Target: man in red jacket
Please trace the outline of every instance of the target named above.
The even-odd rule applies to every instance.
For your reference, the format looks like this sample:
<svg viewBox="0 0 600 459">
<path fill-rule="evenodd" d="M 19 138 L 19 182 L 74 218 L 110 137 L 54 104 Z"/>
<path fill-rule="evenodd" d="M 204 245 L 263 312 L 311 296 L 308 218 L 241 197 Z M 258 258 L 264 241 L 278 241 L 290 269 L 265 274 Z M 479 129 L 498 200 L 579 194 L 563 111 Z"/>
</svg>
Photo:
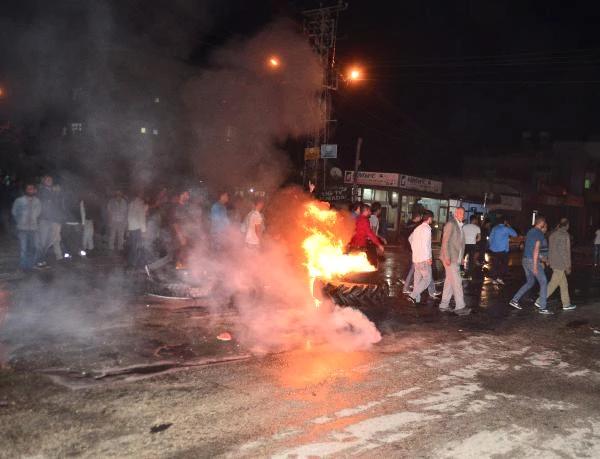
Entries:
<svg viewBox="0 0 600 459">
<path fill-rule="evenodd" d="M 384 248 L 378 238 L 371 229 L 369 219 L 371 212 L 370 206 L 366 204 L 361 204 L 360 209 L 360 215 L 357 217 L 355 225 L 355 232 L 350 242 L 349 247 L 350 250 L 361 250 L 366 252 L 367 258 L 372 265 L 377 267 L 377 251 L 381 254 L 384 252 Z"/>
</svg>

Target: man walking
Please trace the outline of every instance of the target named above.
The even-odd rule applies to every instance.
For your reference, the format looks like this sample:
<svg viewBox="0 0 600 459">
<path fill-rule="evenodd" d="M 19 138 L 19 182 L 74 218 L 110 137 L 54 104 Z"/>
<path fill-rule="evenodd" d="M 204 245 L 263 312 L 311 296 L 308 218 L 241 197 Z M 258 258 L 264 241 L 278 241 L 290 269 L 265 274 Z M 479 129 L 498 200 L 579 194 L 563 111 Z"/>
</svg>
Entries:
<svg viewBox="0 0 600 459">
<path fill-rule="evenodd" d="M 13 204 L 11 212 L 16 222 L 16 226 L 19 243 L 19 265 L 22 270 L 27 271 L 31 270 L 35 264 L 39 245 L 38 220 L 42 211 L 42 205 L 40 200 L 35 196 L 37 191 L 34 184 L 29 183 L 25 186 L 24 195 L 16 199 Z"/>
<path fill-rule="evenodd" d="M 509 238 L 518 236 L 516 232 L 510 225 L 506 219 L 503 223 L 500 223 L 493 227 L 490 233 L 489 240 L 489 250 L 491 254 L 491 264 L 490 277 L 492 278 L 494 285 L 504 285 L 504 278 L 508 273 L 508 257 L 510 248 L 509 243 Z"/>
<path fill-rule="evenodd" d="M 464 268 L 466 275 L 470 278 L 472 277 L 476 263 L 475 256 L 479 242 L 481 238 L 481 229 L 478 224 L 478 217 L 474 214 L 470 219 L 470 223 L 463 226 L 462 229 L 465 241 L 465 255 Z"/>
<path fill-rule="evenodd" d="M 518 302 L 524 294 L 535 285 L 536 279 L 540 286 L 540 290 L 538 299 L 535 304 L 541 314 L 553 314 L 547 308 L 547 281 L 543 266 L 541 262 L 540 249 L 545 239 L 543 228 L 546 224 L 545 218 L 541 216 L 536 216 L 534 227 L 529 230 L 526 236 L 522 262 L 523 267 L 526 277 L 526 282 L 515 294 L 509 304 L 516 309 L 523 309 Z"/>
<path fill-rule="evenodd" d="M 460 224 L 464 217 L 465 209 L 462 207 L 457 207 L 452 218 L 446 223 L 443 229 L 443 233 L 440 257 L 446 272 L 442 297 L 439 307 L 440 311 L 450 311 L 449 303 L 451 298 L 454 297 L 455 303 L 454 313 L 458 315 L 469 315 L 472 309 L 465 307 L 462 285 L 462 278 L 460 274 L 460 264 L 463 258 L 465 246 L 465 239 Z"/>
<path fill-rule="evenodd" d="M 567 277 L 571 272 L 571 253 L 569 229 L 569 220 L 562 217 L 557 228 L 549 237 L 549 247 L 548 262 L 553 271 L 550 281 L 547 288 L 547 299 L 553 294 L 557 287 L 560 288 L 561 301 L 563 310 L 572 310 L 577 307 L 571 303 L 569 295 Z M 540 298 L 538 298 L 535 303 L 540 305 Z"/>
<path fill-rule="evenodd" d="M 42 177 L 38 195 L 42 205 L 42 211 L 39 224 L 40 252 L 38 258 L 38 265 L 45 265 L 46 263 L 44 259 L 47 251 L 52 246 L 54 255 L 57 261 L 63 259 L 63 253 L 61 247 L 61 228 L 64 216 L 63 213 L 63 203 L 60 189 L 58 185 L 54 185 L 53 179 L 49 174 Z"/>
<path fill-rule="evenodd" d="M 245 230 L 244 241 L 247 248 L 257 251 L 260 249 L 262 242 L 264 230 L 264 218 L 262 214 L 262 211 L 264 207 L 264 199 L 261 198 L 257 198 L 253 209 L 245 217 L 243 225 Z"/>
<path fill-rule="evenodd" d="M 409 255 L 409 265 L 407 274 L 405 279 L 400 281 L 403 283 L 403 293 L 406 294 L 410 293 L 410 286 L 413 281 L 414 275 L 414 265 L 412 261 L 412 251 L 410 245 L 410 237 L 415 228 L 419 226 L 422 222 L 423 217 L 421 213 L 414 213 L 411 221 L 407 223 L 405 227 L 406 233 L 406 240 L 408 243 L 408 249 L 411 253 Z"/>
<path fill-rule="evenodd" d="M 219 199 L 212 205 L 210 213 L 210 230 L 212 246 L 215 251 L 222 251 L 227 245 L 227 240 L 230 228 L 230 221 L 227 212 L 226 204 L 229 202 L 229 195 L 227 191 L 222 191 L 219 196 Z"/>
<path fill-rule="evenodd" d="M 144 195 L 142 189 L 137 189 L 134 198 L 128 206 L 127 217 L 128 241 L 127 267 L 132 270 L 138 269 L 144 267 L 146 261 L 145 256 L 143 238 L 146 231 L 146 220 L 148 207 L 143 198 Z"/>
<path fill-rule="evenodd" d="M 412 260 L 414 267 L 414 285 L 412 293 L 406 296 L 411 303 L 415 304 L 420 302 L 421 293 L 429 286 L 432 280 L 432 260 L 431 237 L 431 224 L 433 220 L 433 213 L 426 209 L 423 213 L 422 223 L 416 227 L 410 236 L 409 241 L 412 251 Z"/>
<path fill-rule="evenodd" d="M 109 232 L 109 238 L 108 245 L 110 251 L 115 251 L 115 241 L 118 252 L 122 252 L 124 248 L 125 232 L 127 231 L 128 221 L 128 203 L 124 195 L 121 191 L 116 191 L 114 197 L 107 202 L 107 209 Z"/>
</svg>

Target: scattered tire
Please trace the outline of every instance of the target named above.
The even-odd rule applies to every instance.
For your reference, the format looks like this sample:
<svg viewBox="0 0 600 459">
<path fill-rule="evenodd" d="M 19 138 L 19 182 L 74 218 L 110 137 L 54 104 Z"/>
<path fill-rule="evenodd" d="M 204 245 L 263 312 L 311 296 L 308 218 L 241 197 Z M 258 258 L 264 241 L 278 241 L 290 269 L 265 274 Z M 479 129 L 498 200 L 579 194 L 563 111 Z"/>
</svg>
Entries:
<svg viewBox="0 0 600 459">
<path fill-rule="evenodd" d="M 381 306 L 386 300 L 389 294 L 389 286 L 383 282 L 375 284 L 357 283 L 329 281 L 316 281 L 321 285 L 315 284 L 315 293 L 321 292 L 322 298 L 328 298 L 338 305 L 343 306 L 347 306 L 359 308 L 363 307 L 367 308 Z"/>
<path fill-rule="evenodd" d="M 146 288 L 146 294 L 152 296 L 166 299 L 183 300 L 187 300 L 193 298 L 190 292 L 190 288 L 187 284 L 179 283 L 169 283 L 149 282 Z"/>
</svg>

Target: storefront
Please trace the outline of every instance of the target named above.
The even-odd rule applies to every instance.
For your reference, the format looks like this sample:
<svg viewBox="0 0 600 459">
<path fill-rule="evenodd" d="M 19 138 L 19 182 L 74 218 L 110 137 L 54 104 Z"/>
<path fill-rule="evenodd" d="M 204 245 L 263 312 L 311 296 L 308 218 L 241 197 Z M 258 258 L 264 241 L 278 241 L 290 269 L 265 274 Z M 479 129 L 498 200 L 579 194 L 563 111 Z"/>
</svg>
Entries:
<svg viewBox="0 0 600 459">
<path fill-rule="evenodd" d="M 382 221 L 387 222 L 387 238 L 391 241 L 397 240 L 403 225 L 411 219 L 414 212 L 419 212 L 426 209 L 434 212 L 433 239 L 438 240 L 441 235 L 441 228 L 447 220 L 449 211 L 459 205 L 457 201 L 442 199 L 442 182 L 424 178 L 410 176 L 403 174 L 377 172 L 359 171 L 356 181 L 358 200 L 370 204 L 374 202 L 380 202 L 382 206 Z M 354 171 L 345 171 L 344 180 L 347 185 L 354 185 Z"/>
</svg>

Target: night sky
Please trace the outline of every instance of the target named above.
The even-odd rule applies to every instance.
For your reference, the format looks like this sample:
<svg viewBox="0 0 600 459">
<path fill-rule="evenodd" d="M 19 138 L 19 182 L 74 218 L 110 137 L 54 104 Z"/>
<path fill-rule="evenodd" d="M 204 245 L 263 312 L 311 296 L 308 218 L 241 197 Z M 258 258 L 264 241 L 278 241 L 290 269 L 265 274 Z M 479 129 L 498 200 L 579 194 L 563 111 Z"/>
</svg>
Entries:
<svg viewBox="0 0 600 459">
<path fill-rule="evenodd" d="M 518 151 L 522 131 L 547 132 L 553 140 L 584 140 L 599 135 L 597 111 L 600 100 L 600 35 L 597 31 L 600 16 L 597 2 L 531 1 L 434 0 L 392 3 L 350 0 L 348 9 L 340 14 L 336 62 L 341 73 L 354 62 L 363 67 L 367 79 L 351 86 L 342 84 L 334 96 L 334 119 L 338 120 L 332 141 L 339 144 L 341 164 L 348 169 L 352 167 L 357 136 L 363 136 L 363 170 L 390 170 L 418 174 L 460 173 L 461 159 L 466 156 L 500 155 Z M 116 4 L 117 26 L 179 60 L 201 67 L 214 50 L 232 38 L 250 36 L 276 17 L 296 14 L 300 9 L 318 6 L 320 2 L 275 0 L 206 2 L 204 7 L 188 9 L 194 3 L 181 0 L 170 2 L 125 0 Z M 9 2 L 4 7 L 5 17 L 15 26 L 27 23 L 50 4 L 37 1 Z M 9 44 L 4 39 L 0 56 Z M 6 69 L 0 68 L 0 79 Z"/>
</svg>

